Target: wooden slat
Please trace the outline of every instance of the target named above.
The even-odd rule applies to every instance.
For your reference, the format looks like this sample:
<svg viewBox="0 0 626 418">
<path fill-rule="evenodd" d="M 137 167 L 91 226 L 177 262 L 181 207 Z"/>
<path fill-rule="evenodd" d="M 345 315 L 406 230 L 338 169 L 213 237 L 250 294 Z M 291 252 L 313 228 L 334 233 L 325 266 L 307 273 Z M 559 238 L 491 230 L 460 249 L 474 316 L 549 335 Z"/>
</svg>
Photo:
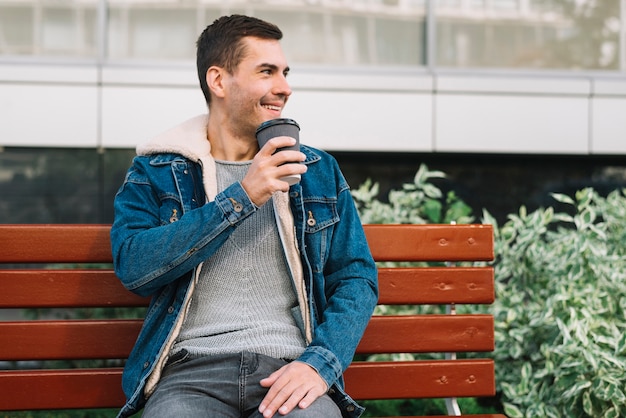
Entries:
<svg viewBox="0 0 626 418">
<path fill-rule="evenodd" d="M 142 324 L 142 320 L 59 320 L 55 321 L 10 321 L 0 322 L 0 360 L 46 360 L 69 359 L 122 359 L 128 356 L 135 342 Z"/>
<path fill-rule="evenodd" d="M 450 225 L 387 225 L 364 225 L 365 233 L 373 255 L 377 261 L 488 261 L 493 259 L 493 229 L 491 225 Z"/>
<path fill-rule="evenodd" d="M 464 304 L 491 304 L 494 300 L 494 271 L 492 267 L 436 267 L 432 268 L 379 268 L 379 287 L 380 293 L 379 304 L 447 304 L 451 303 Z"/>
<path fill-rule="evenodd" d="M 0 270 L 0 308 L 43 308 L 66 307 L 128 307 L 147 306 L 149 299 L 140 297 L 126 290 L 112 270 Z"/>
<path fill-rule="evenodd" d="M 121 407 L 124 402 L 124 396 L 121 390 L 121 368 L 104 370 L 96 369 L 69 370 L 0 371 L 0 411 L 106 407 Z M 435 397 L 444 390 L 446 396 L 450 387 L 458 389 L 465 393 L 469 390 L 481 394 L 467 396 L 492 396 L 495 392 L 495 383 L 489 378 L 493 373 L 493 364 L 488 364 L 489 361 L 473 361 L 474 365 L 458 365 L 459 360 L 455 365 L 435 364 L 424 362 L 417 366 L 405 365 L 399 362 L 388 363 L 383 367 L 390 367 L 383 374 L 367 369 L 368 363 L 354 363 L 345 374 L 347 388 L 356 399 L 398 399 L 390 390 L 398 389 L 399 399 L 416 397 L 405 380 L 430 382 L 431 389 L 428 395 Z M 458 381 L 465 378 L 465 383 Z M 394 375 L 387 378 L 388 373 Z"/>
<path fill-rule="evenodd" d="M 125 400 L 121 387 L 122 368 L 112 369 L 50 370 L 20 371 L 0 371 L 0 411 L 22 410 L 97 408 L 115 408 L 120 407 L 124 404 Z"/>
<path fill-rule="evenodd" d="M 353 362 L 345 373 L 346 391 L 355 399 L 363 400 L 368 399 L 389 399 L 494 396 L 495 392 L 494 363 L 489 359 L 480 359 L 476 360 L 446 360 L 424 361 L 368 362 Z"/>
<path fill-rule="evenodd" d="M 472 351 L 481 352 L 494 351 L 494 323 L 492 315 L 405 315 L 401 316 L 376 316 L 371 319 L 356 352 L 362 354 L 385 353 L 416 353 L 439 352 L 467 352 Z"/>
<path fill-rule="evenodd" d="M 399 261 L 438 261 L 489 260 L 493 259 L 492 230 L 491 225 L 455 225 L 454 229 L 448 225 L 363 225 L 376 260 Z M 65 225 L 43 224 L 41 225 L 0 225 L 0 262 L 9 263 L 32 263 L 71 262 L 111 262 L 109 233 L 110 225 Z"/>
<path fill-rule="evenodd" d="M 52 224 L 30 225 L 0 225 L 0 262 L 7 263 L 108 263 L 112 262 L 110 239 L 110 225 L 56 225 Z"/>
</svg>

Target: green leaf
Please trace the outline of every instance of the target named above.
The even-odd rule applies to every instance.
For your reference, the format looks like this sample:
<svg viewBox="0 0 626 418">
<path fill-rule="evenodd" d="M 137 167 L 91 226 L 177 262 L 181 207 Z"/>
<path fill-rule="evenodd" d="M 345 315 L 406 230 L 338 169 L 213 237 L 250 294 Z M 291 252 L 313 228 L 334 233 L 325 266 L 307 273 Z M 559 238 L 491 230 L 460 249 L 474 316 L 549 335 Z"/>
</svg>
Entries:
<svg viewBox="0 0 626 418">
<path fill-rule="evenodd" d="M 578 202 L 578 209 L 581 210 L 584 208 L 588 207 L 591 203 L 593 198 L 593 189 L 589 188 L 587 188 L 577 191 L 575 195 Z"/>
<path fill-rule="evenodd" d="M 424 208 L 424 212 L 426 217 L 433 223 L 437 223 L 441 222 L 441 214 L 442 206 L 441 202 L 432 199 L 428 199 L 425 203 Z"/>
<path fill-rule="evenodd" d="M 524 418 L 524 415 L 520 409 L 516 406 L 510 403 L 505 403 L 503 404 L 504 408 L 504 412 L 507 417 L 512 418 Z"/>
<path fill-rule="evenodd" d="M 618 356 L 626 356 L 626 333 L 622 333 L 618 341 L 616 346 L 615 353 Z"/>
<path fill-rule="evenodd" d="M 583 394 L 582 399 L 583 408 L 584 412 L 590 416 L 594 416 L 594 410 L 593 405 L 589 391 L 585 391 Z"/>
<path fill-rule="evenodd" d="M 612 407 L 605 411 L 603 415 L 603 418 L 620 418 L 620 412 L 614 407 Z"/>
<path fill-rule="evenodd" d="M 615 403 L 619 404 L 623 404 L 626 400 L 626 395 L 620 387 L 619 387 L 615 384 L 609 384 L 607 389 L 608 399 Z"/>
<path fill-rule="evenodd" d="M 431 184 L 424 184 L 422 189 L 426 195 L 427 196 L 433 198 L 441 198 L 442 194 L 441 190 L 437 187 Z"/>
<path fill-rule="evenodd" d="M 566 195 L 558 193 L 550 193 L 550 194 L 553 198 L 559 202 L 567 204 L 574 205 L 575 203 L 573 199 Z"/>
<path fill-rule="evenodd" d="M 563 398 L 568 399 L 575 398 L 581 392 L 585 389 L 589 388 L 592 384 L 590 381 L 579 381 L 572 386 L 562 394 Z"/>
</svg>

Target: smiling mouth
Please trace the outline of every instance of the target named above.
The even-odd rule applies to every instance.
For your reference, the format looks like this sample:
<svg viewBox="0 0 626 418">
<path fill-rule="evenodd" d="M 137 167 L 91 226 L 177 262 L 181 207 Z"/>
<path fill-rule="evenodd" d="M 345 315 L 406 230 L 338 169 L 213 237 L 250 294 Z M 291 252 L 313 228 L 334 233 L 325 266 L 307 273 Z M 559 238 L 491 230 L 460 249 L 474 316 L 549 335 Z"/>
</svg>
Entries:
<svg viewBox="0 0 626 418">
<path fill-rule="evenodd" d="M 275 111 L 280 111 L 281 109 L 281 107 L 272 105 L 262 105 L 262 107 L 263 107 L 270 110 Z"/>
</svg>

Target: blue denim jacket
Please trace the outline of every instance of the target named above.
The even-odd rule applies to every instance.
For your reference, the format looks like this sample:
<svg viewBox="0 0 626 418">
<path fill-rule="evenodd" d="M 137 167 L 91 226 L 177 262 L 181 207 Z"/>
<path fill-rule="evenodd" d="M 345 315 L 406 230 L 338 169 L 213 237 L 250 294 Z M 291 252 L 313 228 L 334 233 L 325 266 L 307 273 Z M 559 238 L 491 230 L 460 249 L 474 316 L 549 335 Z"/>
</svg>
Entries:
<svg viewBox="0 0 626 418">
<path fill-rule="evenodd" d="M 124 370 L 123 388 L 128 400 L 119 416 L 129 416 L 141 409 L 146 399 L 146 385 L 160 375 L 160 368 L 168 354 L 166 343 L 176 336 L 186 302 L 189 298 L 198 266 L 212 255 L 225 241 L 238 223 L 257 209 L 239 183 L 234 183 L 207 203 L 201 164 L 179 154 L 162 153 L 136 156 L 115 199 L 115 219 L 111 233 L 112 249 L 116 273 L 126 288 L 140 295 L 152 297 L 141 332 Z M 325 152 L 302 146 L 308 168 L 301 181 L 289 189 L 289 205 L 295 225 L 295 235 L 302 265 L 312 339 L 302 355 L 297 360 L 305 362 L 317 370 L 330 387 L 329 392 L 346 417 L 359 417 L 363 411 L 343 390 L 342 373 L 352 360 L 354 352 L 376 304 L 378 295 L 377 274 L 349 188 L 334 159 Z"/>
</svg>

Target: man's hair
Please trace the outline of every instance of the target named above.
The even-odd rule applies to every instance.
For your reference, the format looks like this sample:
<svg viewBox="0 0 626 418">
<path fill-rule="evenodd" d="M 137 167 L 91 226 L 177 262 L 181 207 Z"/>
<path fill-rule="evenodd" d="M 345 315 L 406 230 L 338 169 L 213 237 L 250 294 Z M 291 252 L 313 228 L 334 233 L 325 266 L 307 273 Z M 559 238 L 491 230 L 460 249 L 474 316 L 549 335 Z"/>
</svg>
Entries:
<svg viewBox="0 0 626 418">
<path fill-rule="evenodd" d="M 210 104 L 210 92 L 206 80 L 206 73 L 211 66 L 218 66 L 233 74 L 246 53 L 246 48 L 241 38 L 248 37 L 254 37 L 272 40 L 280 40 L 283 35 L 281 30 L 275 25 L 253 17 L 237 15 L 219 17 L 201 33 L 197 41 L 197 68 L 200 85 L 207 103 Z"/>
</svg>

